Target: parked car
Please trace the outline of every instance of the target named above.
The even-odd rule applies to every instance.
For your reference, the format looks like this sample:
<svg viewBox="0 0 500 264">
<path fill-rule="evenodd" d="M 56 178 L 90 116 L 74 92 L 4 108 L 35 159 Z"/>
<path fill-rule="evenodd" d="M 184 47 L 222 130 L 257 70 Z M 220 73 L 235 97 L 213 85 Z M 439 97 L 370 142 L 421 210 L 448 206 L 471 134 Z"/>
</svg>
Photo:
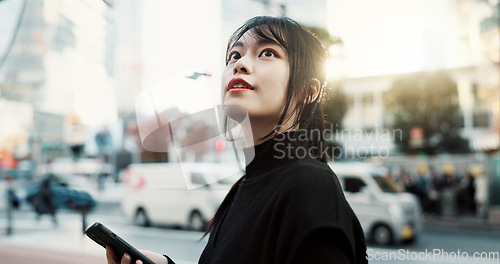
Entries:
<svg viewBox="0 0 500 264">
<path fill-rule="evenodd" d="M 124 191 L 121 204 L 123 213 L 138 225 L 145 226 L 154 225 L 175 226 L 195 230 L 204 230 L 208 221 L 212 218 L 215 212 L 232 185 L 242 173 L 233 167 L 222 164 L 212 163 L 184 163 L 182 167 L 177 163 L 155 163 L 151 164 L 130 164 L 126 170 L 124 177 Z"/>
<path fill-rule="evenodd" d="M 56 178 L 50 183 L 50 189 L 53 193 L 53 197 L 56 208 L 60 209 L 63 208 L 67 209 L 86 208 L 88 211 L 97 206 L 97 202 L 94 198 L 96 193 L 92 189 L 89 184 L 84 184 L 87 180 L 74 175 L 72 179 L 64 178 L 64 182 Z M 36 200 L 41 188 L 41 182 L 37 182 L 27 186 L 26 191 L 26 201 L 29 202 L 37 211 L 36 204 Z"/>
<path fill-rule="evenodd" d="M 421 233 L 422 227 L 422 211 L 417 198 L 412 194 L 401 191 L 394 180 L 390 177 L 386 168 L 382 166 L 356 162 L 350 163 L 334 162 L 329 164 L 338 177 L 347 200 L 358 217 L 368 240 L 378 244 L 384 245 L 406 241 L 415 241 Z"/>
</svg>

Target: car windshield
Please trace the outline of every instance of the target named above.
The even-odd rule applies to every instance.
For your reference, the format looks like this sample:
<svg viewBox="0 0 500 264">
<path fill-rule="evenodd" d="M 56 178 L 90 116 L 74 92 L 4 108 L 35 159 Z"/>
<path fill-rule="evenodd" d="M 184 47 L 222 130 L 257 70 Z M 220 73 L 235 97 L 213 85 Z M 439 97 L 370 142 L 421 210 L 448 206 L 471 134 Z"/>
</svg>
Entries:
<svg viewBox="0 0 500 264">
<path fill-rule="evenodd" d="M 373 179 L 374 179 L 382 190 L 383 192 L 390 193 L 396 193 L 400 192 L 400 189 L 399 189 L 397 184 L 393 179 L 388 176 L 385 176 L 377 174 L 372 174 Z"/>
</svg>

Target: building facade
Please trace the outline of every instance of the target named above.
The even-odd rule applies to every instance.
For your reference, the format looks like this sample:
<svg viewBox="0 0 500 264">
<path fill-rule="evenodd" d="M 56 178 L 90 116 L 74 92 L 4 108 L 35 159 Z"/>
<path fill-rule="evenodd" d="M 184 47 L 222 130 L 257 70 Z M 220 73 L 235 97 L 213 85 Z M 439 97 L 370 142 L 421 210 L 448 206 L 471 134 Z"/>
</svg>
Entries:
<svg viewBox="0 0 500 264">
<path fill-rule="evenodd" d="M 3 99 L 21 102 L 31 105 L 34 112 L 33 126 L 25 128 L 31 139 L 42 143 L 42 149 L 48 150 L 60 146 L 84 144 L 87 136 L 86 127 L 113 121 L 117 118 L 116 88 L 114 82 L 114 42 L 109 37 L 113 27 L 109 3 L 100 0 L 86 1 L 36 0 L 13 0 L 0 3 L 1 12 L 15 14 L 8 17 L 11 23 L 5 25 L 11 28 L 4 31 L 6 38 L 10 40 L 0 49 L 4 51 L 0 58 L 0 95 Z"/>
<path fill-rule="evenodd" d="M 498 1 L 491 1 L 458 0 L 454 1 L 447 1 L 449 9 L 447 9 L 450 28 L 446 28 L 453 34 L 444 39 L 442 44 L 436 45 L 433 50 L 444 53 L 442 57 L 428 65 L 423 71 L 445 70 L 457 84 L 457 91 L 460 103 L 460 108 L 463 124 L 460 133 L 469 143 L 469 147 L 471 151 L 479 150 L 477 145 L 488 144 L 482 141 L 488 135 L 494 134 L 498 136 L 499 82 L 498 52 L 499 48 L 498 39 Z M 342 87 L 347 96 L 349 108 L 344 119 L 344 128 L 351 130 L 360 129 L 366 131 L 378 130 L 387 132 L 387 128 L 391 130 L 389 113 L 384 108 L 384 95 L 391 87 L 394 80 L 410 72 L 398 74 L 388 74 L 348 77 L 343 80 Z M 360 143 L 356 140 L 345 143 L 355 147 L 370 145 L 383 147 L 395 154 L 398 153 L 392 142 L 397 134 L 391 133 L 392 139 L 376 137 L 369 138 L 370 133 L 366 133 Z M 368 153 L 374 155 L 378 153 Z"/>
</svg>

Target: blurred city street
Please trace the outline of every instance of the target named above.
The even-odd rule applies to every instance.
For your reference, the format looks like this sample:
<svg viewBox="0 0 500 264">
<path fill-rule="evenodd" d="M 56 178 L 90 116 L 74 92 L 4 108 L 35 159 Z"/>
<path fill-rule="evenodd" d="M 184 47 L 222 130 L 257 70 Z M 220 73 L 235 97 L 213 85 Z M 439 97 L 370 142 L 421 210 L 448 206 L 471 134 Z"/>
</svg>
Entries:
<svg viewBox="0 0 500 264">
<path fill-rule="evenodd" d="M 369 263 L 500 263 L 500 0 L 300 0 L 286 1 L 270 0 L 168 1 L 146 0 L 0 0 L 0 264 L 106 264 L 105 250 L 83 234 L 83 229 L 99 221 L 136 247 L 168 255 L 179 264 L 196 264 L 208 239 L 201 239 L 204 229 L 230 188 L 245 172 L 245 162 L 255 154 L 243 153 L 254 145 L 244 137 L 243 124 L 231 129 L 221 94 L 222 76 L 233 53 L 227 48 L 229 36 L 247 19 L 257 16 L 285 16 L 293 19 L 316 36 L 323 45 L 326 57 L 322 72 L 323 110 L 314 112 L 324 114 L 323 128 L 317 130 L 329 165 L 339 179 L 343 192 L 370 240 L 367 253 Z M 302 60 L 300 53 L 289 57 L 290 67 Z"/>
<path fill-rule="evenodd" d="M 77 212 L 70 210 L 61 210 L 57 213 L 58 225 L 55 226 L 48 215 L 43 215 L 40 219 L 36 219 L 36 214 L 29 206 L 25 206 L 13 213 L 12 234 L 6 235 L 7 222 L 4 212 L 0 212 L 0 255 L 1 263 L 10 263 L 14 264 L 33 263 L 33 259 L 38 263 L 50 264 L 93 263 L 106 263 L 104 249 L 82 233 L 82 218 Z M 198 241 L 203 233 L 161 228 L 147 228 L 134 226 L 129 219 L 124 218 L 120 211 L 119 196 L 121 192 L 119 187 L 115 187 L 100 196 L 99 206 L 87 216 L 87 225 L 89 226 L 97 221 L 101 222 L 139 249 L 146 249 L 166 254 L 176 259 L 176 263 L 196 263 L 206 241 Z"/>
<path fill-rule="evenodd" d="M 14 232 L 9 236 L 2 235 L 0 242 L 1 246 L 0 257 L 3 263 L 33 263 L 33 259 L 38 263 L 63 263 L 67 264 L 76 263 L 106 263 L 104 249 L 86 236 L 82 235 L 80 217 L 72 213 L 62 213 L 58 215 L 60 223 L 56 228 L 47 218 L 36 222 L 34 214 L 21 212 L 15 220 Z M 176 263 L 196 263 L 204 244 L 196 242 L 202 234 L 186 231 L 170 230 L 166 229 L 135 227 L 126 222 L 118 215 L 113 216 L 93 215 L 89 217 L 89 222 L 99 221 L 113 228 L 115 232 L 137 247 L 160 252 L 173 252 L 168 254 L 179 261 Z M 14 261 L 5 261 L 10 258 Z"/>
<path fill-rule="evenodd" d="M 12 234 L 6 236 L 5 232 L 7 223 L 4 214 L 0 214 L 0 257 L 2 263 L 17 264 L 26 264 L 35 262 L 41 264 L 106 263 L 104 249 L 87 237 L 82 234 L 82 222 L 81 217 L 78 213 L 68 210 L 61 210 L 58 214 L 58 225 L 54 226 L 49 216 L 43 216 L 38 221 L 34 212 L 28 207 L 23 207 L 13 213 L 13 225 Z M 372 257 L 371 263 L 387 263 L 387 260 L 377 260 L 386 254 L 396 254 L 399 260 L 406 258 L 404 262 L 392 261 L 396 263 L 472 263 L 476 264 L 499 263 L 498 254 L 500 246 L 500 223 L 488 226 L 464 218 L 460 226 L 447 226 L 449 222 L 434 219 L 426 222 L 422 236 L 414 243 L 405 243 L 383 247 L 369 244 L 367 254 Z M 183 264 L 189 264 L 196 263 L 208 239 L 200 240 L 203 232 L 189 231 L 161 226 L 149 227 L 142 227 L 134 225 L 129 219 L 124 218 L 120 210 L 119 200 L 121 193 L 121 187 L 111 183 L 101 196 L 99 205 L 87 216 L 87 226 L 97 221 L 104 224 L 137 248 L 150 250 L 168 255 L 178 263 Z M 476 252 L 485 253 L 496 252 L 496 259 L 466 260 L 453 256 L 458 252 L 466 252 L 470 258 Z M 433 255 L 423 259 L 413 255 L 422 252 L 435 252 L 439 249 L 439 255 Z"/>
</svg>

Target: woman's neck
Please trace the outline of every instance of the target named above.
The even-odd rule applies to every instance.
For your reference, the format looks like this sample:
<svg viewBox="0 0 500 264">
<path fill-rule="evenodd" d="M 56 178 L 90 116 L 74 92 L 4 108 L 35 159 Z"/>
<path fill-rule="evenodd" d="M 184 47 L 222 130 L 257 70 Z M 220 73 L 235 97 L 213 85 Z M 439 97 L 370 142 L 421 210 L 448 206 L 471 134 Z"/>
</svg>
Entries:
<svg viewBox="0 0 500 264">
<path fill-rule="evenodd" d="M 290 121 L 285 122 L 285 123 L 278 127 L 277 126 L 278 121 L 265 122 L 264 120 L 250 119 L 250 127 L 243 126 L 243 133 L 246 143 L 246 147 L 250 147 L 261 144 L 263 142 L 273 137 L 273 133 L 279 133 L 292 130 L 291 128 Z"/>
</svg>

